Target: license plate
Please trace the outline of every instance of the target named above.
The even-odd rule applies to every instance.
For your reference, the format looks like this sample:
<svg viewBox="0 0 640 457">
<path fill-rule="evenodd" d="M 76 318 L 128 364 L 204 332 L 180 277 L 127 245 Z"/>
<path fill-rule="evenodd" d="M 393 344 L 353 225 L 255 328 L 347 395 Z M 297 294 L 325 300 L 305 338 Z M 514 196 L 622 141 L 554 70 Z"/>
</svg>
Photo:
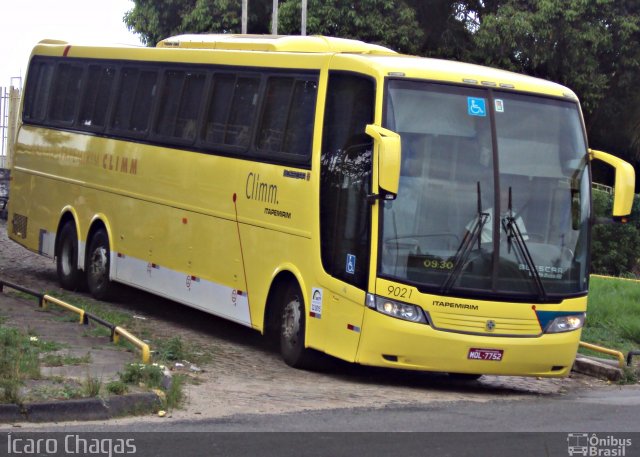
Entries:
<svg viewBox="0 0 640 457">
<path fill-rule="evenodd" d="M 503 350 L 497 349 L 491 349 L 471 348 L 468 353 L 468 359 L 474 360 L 493 361 L 501 361 L 503 356 Z"/>
</svg>

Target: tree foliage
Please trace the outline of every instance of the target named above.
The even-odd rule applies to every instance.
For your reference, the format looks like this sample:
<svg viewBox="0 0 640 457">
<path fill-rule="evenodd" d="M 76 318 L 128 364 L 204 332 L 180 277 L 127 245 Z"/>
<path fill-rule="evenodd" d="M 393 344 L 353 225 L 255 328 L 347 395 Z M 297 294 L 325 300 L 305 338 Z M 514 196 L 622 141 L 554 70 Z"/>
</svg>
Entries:
<svg viewBox="0 0 640 457">
<path fill-rule="evenodd" d="M 635 196 L 631 220 L 625 224 L 596 224 L 593 229 L 593 236 L 591 246 L 591 268 L 593 273 L 616 276 L 633 274 L 637 276 L 640 274 L 640 196 Z M 610 220 L 612 212 L 612 196 L 606 193 L 593 191 L 594 212 L 598 219 Z"/>
<path fill-rule="evenodd" d="M 241 33 L 241 0 L 134 0 L 134 8 L 125 14 L 124 21 L 128 28 L 134 32 L 139 34 L 144 44 L 153 46 L 159 41 L 170 36 L 185 33 Z M 268 0 L 250 0 L 248 11 L 248 28 L 251 33 L 269 33 L 271 25 L 271 14 L 272 2 Z"/>
<path fill-rule="evenodd" d="M 381 44 L 403 52 L 416 53 L 420 50 L 424 33 L 420 28 L 415 16 L 415 11 L 402 0 L 308 0 L 307 33 L 308 35 L 318 34 L 356 39 Z M 301 0 L 285 0 L 280 3 L 279 18 L 279 32 L 287 34 L 299 34 L 301 27 Z"/>
<path fill-rule="evenodd" d="M 573 89 L 580 97 L 590 135 L 598 147 L 625 152 L 627 158 L 640 158 L 640 111 L 637 107 L 640 100 L 640 45 L 640 3 L 634 0 L 502 0 L 489 11 L 481 11 L 477 32 L 473 34 L 473 57 L 476 61 L 559 82 Z M 611 137 L 615 131 L 616 139 Z"/>
<path fill-rule="evenodd" d="M 352 38 L 382 44 L 402 52 L 469 61 L 495 66 L 559 82 L 571 88 L 578 94 L 583 107 L 591 146 L 612 152 L 628 160 L 640 160 L 640 2 L 636 0 L 308 0 L 307 33 Z M 134 0 L 134 8 L 125 15 L 125 23 L 149 46 L 168 36 L 183 33 L 239 33 L 241 25 L 241 0 Z M 270 33 L 272 0 L 249 0 L 249 33 Z M 300 31 L 300 0 L 280 0 L 279 33 L 294 34 Z"/>
</svg>

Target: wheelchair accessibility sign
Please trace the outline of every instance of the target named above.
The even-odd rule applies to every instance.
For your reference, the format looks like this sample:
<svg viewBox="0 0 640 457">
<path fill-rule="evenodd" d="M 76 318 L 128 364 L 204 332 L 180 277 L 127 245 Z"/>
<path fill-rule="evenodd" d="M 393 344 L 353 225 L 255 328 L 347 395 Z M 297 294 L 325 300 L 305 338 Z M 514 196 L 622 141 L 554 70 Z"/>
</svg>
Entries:
<svg viewBox="0 0 640 457">
<path fill-rule="evenodd" d="M 468 97 L 468 114 L 472 116 L 476 116 L 485 117 L 486 115 L 486 102 L 484 98 Z"/>
<path fill-rule="evenodd" d="M 356 256 L 352 254 L 347 254 L 346 267 L 346 273 L 351 274 L 355 274 L 356 266 Z"/>
</svg>

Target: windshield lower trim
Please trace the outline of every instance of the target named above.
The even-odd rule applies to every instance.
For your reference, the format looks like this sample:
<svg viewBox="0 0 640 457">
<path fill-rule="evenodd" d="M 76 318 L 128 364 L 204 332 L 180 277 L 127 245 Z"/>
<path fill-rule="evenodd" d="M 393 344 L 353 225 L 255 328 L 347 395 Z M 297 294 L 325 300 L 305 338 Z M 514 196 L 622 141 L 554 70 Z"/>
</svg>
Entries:
<svg viewBox="0 0 640 457">
<path fill-rule="evenodd" d="M 454 287 L 451 292 L 443 296 L 453 298 L 486 300 L 501 302 L 535 304 L 558 304 L 567 299 L 579 298 L 587 296 L 588 290 L 575 293 L 568 293 L 558 294 L 548 293 L 545 300 L 541 300 L 537 294 L 516 294 L 510 293 L 494 292 L 484 289 L 471 289 L 457 290 Z M 382 274 L 378 274 L 378 278 L 409 286 L 414 287 L 421 293 L 442 296 L 441 287 L 434 285 L 426 285 L 422 283 L 413 282 L 387 275 Z"/>
</svg>

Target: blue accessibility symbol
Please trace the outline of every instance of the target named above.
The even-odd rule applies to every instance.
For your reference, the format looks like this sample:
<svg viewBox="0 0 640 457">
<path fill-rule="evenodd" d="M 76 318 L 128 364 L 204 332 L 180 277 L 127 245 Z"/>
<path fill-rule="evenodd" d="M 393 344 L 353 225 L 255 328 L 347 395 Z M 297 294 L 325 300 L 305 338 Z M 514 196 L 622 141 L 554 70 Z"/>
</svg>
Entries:
<svg viewBox="0 0 640 457">
<path fill-rule="evenodd" d="M 468 114 L 474 116 L 478 116 L 482 117 L 486 116 L 486 103 L 484 98 L 468 97 Z"/>
<path fill-rule="evenodd" d="M 346 272 L 349 274 L 355 274 L 356 262 L 356 256 L 351 254 L 347 254 L 346 268 Z"/>
</svg>

